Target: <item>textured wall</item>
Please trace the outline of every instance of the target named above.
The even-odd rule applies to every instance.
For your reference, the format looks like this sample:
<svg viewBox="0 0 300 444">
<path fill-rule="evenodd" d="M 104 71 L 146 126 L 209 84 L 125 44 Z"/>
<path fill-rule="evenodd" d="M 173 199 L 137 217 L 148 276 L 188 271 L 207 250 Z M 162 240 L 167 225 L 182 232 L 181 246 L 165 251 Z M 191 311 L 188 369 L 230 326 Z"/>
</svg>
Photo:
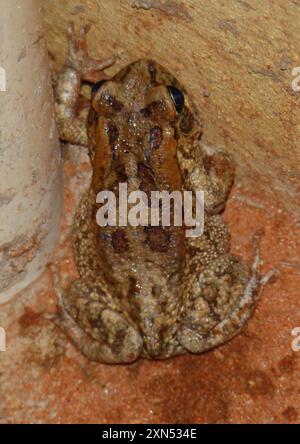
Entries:
<svg viewBox="0 0 300 444">
<path fill-rule="evenodd" d="M 117 0 L 41 0 L 46 26 L 46 35 L 54 67 L 60 70 L 66 55 L 66 29 L 70 19 L 79 24 L 93 23 L 89 41 L 92 55 L 102 57 L 118 52 L 120 59 L 110 72 L 140 57 L 151 57 L 169 68 L 185 84 L 199 107 L 204 125 L 204 142 L 225 147 L 235 157 L 238 167 L 237 179 L 224 214 L 232 235 L 232 252 L 250 262 L 252 236 L 259 226 L 265 230 L 261 245 L 262 273 L 276 267 L 278 276 L 265 287 L 254 314 L 238 336 L 223 346 L 199 356 L 187 355 L 164 361 L 140 360 L 130 366 L 107 366 L 88 361 L 53 323 L 44 319 L 40 314 L 54 312 L 57 299 L 52 287 L 50 271 L 45 272 L 35 285 L 0 310 L 0 326 L 6 329 L 8 341 L 6 353 L 0 353 L 0 422 L 101 423 L 143 422 L 192 423 L 251 423 L 300 422 L 300 353 L 292 349 L 292 330 L 300 325 L 299 300 L 300 277 L 299 168 L 299 94 L 291 90 L 292 68 L 299 65 L 300 2 L 296 0 L 212 0 L 121 1 Z M 83 150 L 73 147 L 64 148 L 65 200 L 61 242 L 55 258 L 65 287 L 77 277 L 70 247 L 70 232 L 74 210 L 79 198 L 79 190 L 87 184 L 90 171 L 88 159 Z M 149 9 L 133 8 L 139 4 L 156 6 Z"/>
</svg>

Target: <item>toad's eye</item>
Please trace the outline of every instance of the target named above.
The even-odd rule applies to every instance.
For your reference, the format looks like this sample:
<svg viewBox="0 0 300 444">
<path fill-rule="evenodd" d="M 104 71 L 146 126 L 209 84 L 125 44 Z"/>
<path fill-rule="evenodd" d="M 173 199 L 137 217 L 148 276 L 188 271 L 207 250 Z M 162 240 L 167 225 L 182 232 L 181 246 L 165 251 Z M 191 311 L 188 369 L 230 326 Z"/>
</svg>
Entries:
<svg viewBox="0 0 300 444">
<path fill-rule="evenodd" d="M 94 84 L 93 83 L 92 89 L 92 93 L 94 94 L 101 88 L 103 84 L 107 82 L 107 81 L 105 78 L 104 80 L 100 80 L 100 81 Z"/>
<path fill-rule="evenodd" d="M 180 113 L 182 110 L 184 106 L 184 96 L 182 92 L 174 86 L 168 85 L 167 88 L 171 98 L 175 106 L 177 112 Z"/>
</svg>

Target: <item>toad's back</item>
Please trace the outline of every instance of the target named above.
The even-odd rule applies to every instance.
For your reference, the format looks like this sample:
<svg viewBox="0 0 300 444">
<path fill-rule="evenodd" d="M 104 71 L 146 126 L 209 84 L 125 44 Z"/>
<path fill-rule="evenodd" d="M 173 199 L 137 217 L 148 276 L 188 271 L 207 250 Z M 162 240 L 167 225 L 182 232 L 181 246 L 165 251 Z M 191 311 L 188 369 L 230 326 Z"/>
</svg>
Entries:
<svg viewBox="0 0 300 444">
<path fill-rule="evenodd" d="M 92 149 L 94 153 L 93 166 L 93 188 L 95 195 L 102 190 L 112 191 L 116 197 L 117 208 L 120 201 L 119 184 L 126 184 L 128 192 L 144 191 L 149 199 L 151 191 L 173 191 L 182 189 L 182 180 L 177 158 L 177 146 L 174 122 L 176 118 L 175 106 L 164 84 L 162 74 L 158 75 L 158 66 L 152 62 L 139 61 L 129 67 L 110 81 L 104 83 L 94 97 L 89 120 L 90 126 L 89 134 L 93 144 Z M 97 246 L 99 253 L 99 266 L 109 283 L 113 292 L 132 319 L 138 323 L 144 334 L 150 341 L 148 346 L 159 351 L 160 343 L 167 343 L 167 338 L 162 336 L 172 336 L 173 332 L 168 326 L 175 325 L 180 305 L 180 295 L 179 288 L 182 278 L 184 266 L 185 237 L 183 228 L 171 226 L 167 227 L 157 226 L 131 226 L 129 222 L 126 226 L 102 227 L 95 223 L 95 215 L 100 206 L 95 203 L 91 221 L 97 240 Z"/>
</svg>

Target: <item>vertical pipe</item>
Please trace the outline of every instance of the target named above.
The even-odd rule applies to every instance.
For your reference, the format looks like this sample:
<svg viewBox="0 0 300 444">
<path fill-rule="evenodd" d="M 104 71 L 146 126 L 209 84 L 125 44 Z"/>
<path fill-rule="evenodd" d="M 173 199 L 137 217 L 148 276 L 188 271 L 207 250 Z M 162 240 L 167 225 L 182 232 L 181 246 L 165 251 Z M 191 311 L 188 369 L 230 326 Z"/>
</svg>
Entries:
<svg viewBox="0 0 300 444">
<path fill-rule="evenodd" d="M 62 190 L 60 152 L 53 111 L 53 98 L 47 54 L 42 32 L 39 0 L 0 0 L 1 15 L 0 20 L 0 66 L 1 70 L 0 101 L 0 303 L 6 302 L 39 275 L 49 258 L 58 237 Z"/>
</svg>

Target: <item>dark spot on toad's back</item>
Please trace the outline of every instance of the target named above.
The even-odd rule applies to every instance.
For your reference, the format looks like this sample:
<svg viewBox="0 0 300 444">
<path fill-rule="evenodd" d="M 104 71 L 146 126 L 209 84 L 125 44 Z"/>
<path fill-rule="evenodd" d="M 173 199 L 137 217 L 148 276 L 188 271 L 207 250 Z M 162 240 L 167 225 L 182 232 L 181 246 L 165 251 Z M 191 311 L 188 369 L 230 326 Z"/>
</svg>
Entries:
<svg viewBox="0 0 300 444">
<path fill-rule="evenodd" d="M 123 106 L 123 104 L 114 97 L 109 94 L 106 92 L 104 92 L 101 96 L 101 102 L 102 100 L 105 104 L 106 103 L 112 107 L 113 111 L 118 112 L 122 110 Z"/>
<path fill-rule="evenodd" d="M 118 253 L 123 253 L 129 250 L 129 244 L 125 231 L 122 229 L 118 229 L 113 233 L 112 238 L 112 244 L 115 252 Z"/>
<path fill-rule="evenodd" d="M 156 126 L 150 129 L 150 146 L 155 149 L 159 148 L 162 142 L 163 138 L 163 133 L 161 128 L 157 126 Z"/>
<path fill-rule="evenodd" d="M 127 182 L 127 180 L 128 178 L 126 173 L 124 164 L 117 162 L 114 167 L 115 171 L 117 174 L 118 186 L 120 182 L 121 183 Z"/>
<path fill-rule="evenodd" d="M 155 181 L 151 168 L 144 163 L 143 162 L 139 162 L 138 164 L 137 175 L 141 180 L 140 186 L 140 190 L 145 192 L 147 194 L 148 198 L 151 197 L 151 191 L 155 190 Z"/>
<path fill-rule="evenodd" d="M 152 288 L 152 294 L 155 298 L 159 298 L 162 292 L 162 287 L 159 285 L 154 285 Z"/>
<path fill-rule="evenodd" d="M 146 227 L 145 229 L 147 238 L 147 242 L 149 245 L 152 251 L 160 252 L 164 252 L 168 251 L 169 246 L 170 242 L 170 236 L 168 232 L 164 228 L 160 227 Z"/>
<path fill-rule="evenodd" d="M 181 131 L 185 134 L 189 134 L 192 130 L 193 129 L 195 120 L 193 114 L 187 110 L 185 108 L 184 113 L 180 121 L 180 127 Z"/>
<path fill-rule="evenodd" d="M 153 177 L 151 167 L 146 164 L 142 162 L 138 162 L 137 169 L 137 174 L 139 178 L 144 179 L 148 179 L 148 181 L 151 176 L 151 178 Z"/>
<path fill-rule="evenodd" d="M 107 133 L 109 138 L 109 142 L 110 146 L 113 146 L 117 140 L 119 135 L 119 133 L 118 129 L 115 125 L 110 122 L 107 125 Z"/>
<path fill-rule="evenodd" d="M 150 117 L 152 113 L 151 107 L 149 106 L 146 107 L 141 109 L 140 112 L 143 117 Z"/>
<path fill-rule="evenodd" d="M 154 114 L 160 110 L 162 106 L 162 102 L 158 100 L 157 100 L 148 104 L 147 107 L 144 108 L 140 110 L 141 114 L 145 117 L 149 117 Z"/>
<path fill-rule="evenodd" d="M 139 290 L 137 284 L 137 280 L 134 278 L 133 277 L 129 277 L 129 283 L 128 292 L 128 296 L 131 298 L 135 296 Z"/>
<path fill-rule="evenodd" d="M 193 246 L 189 246 L 188 251 L 190 257 L 192 258 L 196 256 L 199 252 L 200 251 L 199 248 L 197 248 Z"/>
</svg>

